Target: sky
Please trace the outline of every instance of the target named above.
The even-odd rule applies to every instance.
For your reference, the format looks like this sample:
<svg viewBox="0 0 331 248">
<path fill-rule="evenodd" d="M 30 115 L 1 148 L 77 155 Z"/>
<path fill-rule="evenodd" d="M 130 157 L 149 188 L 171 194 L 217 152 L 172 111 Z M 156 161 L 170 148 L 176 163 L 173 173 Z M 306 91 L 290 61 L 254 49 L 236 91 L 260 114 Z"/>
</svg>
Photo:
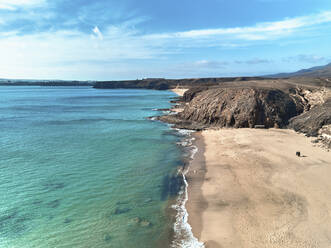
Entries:
<svg viewBox="0 0 331 248">
<path fill-rule="evenodd" d="M 248 76 L 263 75 L 281 72 L 290 72 L 305 68 L 331 63 L 331 0 L 325 0 L 136 0 L 0 0 L 0 78 L 31 79 L 103 80 L 111 80 L 151 78 L 182 78 Z"/>
</svg>

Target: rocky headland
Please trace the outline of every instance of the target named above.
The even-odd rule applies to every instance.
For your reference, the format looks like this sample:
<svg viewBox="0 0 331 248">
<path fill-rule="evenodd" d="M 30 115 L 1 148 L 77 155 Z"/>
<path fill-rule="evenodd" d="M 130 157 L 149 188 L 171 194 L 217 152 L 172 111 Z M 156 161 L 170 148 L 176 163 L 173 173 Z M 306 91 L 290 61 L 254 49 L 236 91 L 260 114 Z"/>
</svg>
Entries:
<svg viewBox="0 0 331 248">
<path fill-rule="evenodd" d="M 95 82 L 94 87 L 104 89 L 126 88 L 166 90 L 173 89 L 188 89 L 184 94 L 173 101 L 175 111 L 169 115 L 159 117 L 160 120 L 173 124 L 177 128 L 200 130 L 212 127 L 217 128 L 227 127 L 240 128 L 253 128 L 257 127 L 272 128 L 288 128 L 304 133 L 308 136 L 314 136 L 324 140 L 329 136 L 325 133 L 331 123 L 331 78 L 296 77 L 281 79 L 274 79 L 259 77 L 234 77 L 232 78 L 208 78 L 186 79 L 174 79 L 152 78 L 140 80 Z"/>
<path fill-rule="evenodd" d="M 331 123 L 331 83 L 326 85 L 327 80 L 323 79 L 315 79 L 311 80 L 303 79 L 301 83 L 299 79 L 256 80 L 225 82 L 218 85 L 192 87 L 186 91 L 182 97 L 177 100 L 175 108 L 182 109 L 170 115 L 158 117 L 161 120 L 172 124 L 177 128 L 200 130 L 211 128 L 233 127 L 234 128 L 252 128 L 256 127 L 273 128 L 288 128 L 304 133 L 308 136 L 319 137 L 319 140 L 323 140 L 328 139 L 329 126 Z"/>
</svg>

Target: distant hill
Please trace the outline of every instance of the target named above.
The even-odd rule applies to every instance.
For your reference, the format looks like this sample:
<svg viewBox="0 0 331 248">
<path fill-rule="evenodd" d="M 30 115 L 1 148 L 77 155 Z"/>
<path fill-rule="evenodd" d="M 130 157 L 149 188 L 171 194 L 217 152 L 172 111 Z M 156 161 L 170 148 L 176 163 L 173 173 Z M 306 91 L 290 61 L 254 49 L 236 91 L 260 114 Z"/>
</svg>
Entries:
<svg viewBox="0 0 331 248">
<path fill-rule="evenodd" d="M 76 81 L 56 80 L 36 80 L 8 79 L 0 79 L 0 86 L 93 86 L 95 82 L 91 81 Z"/>
<path fill-rule="evenodd" d="M 281 73 L 272 75 L 268 75 L 267 77 L 278 78 L 300 77 L 314 77 L 331 78 L 331 63 L 324 66 L 320 66 L 314 67 L 307 69 L 300 70 L 296 72 L 290 73 Z"/>
</svg>

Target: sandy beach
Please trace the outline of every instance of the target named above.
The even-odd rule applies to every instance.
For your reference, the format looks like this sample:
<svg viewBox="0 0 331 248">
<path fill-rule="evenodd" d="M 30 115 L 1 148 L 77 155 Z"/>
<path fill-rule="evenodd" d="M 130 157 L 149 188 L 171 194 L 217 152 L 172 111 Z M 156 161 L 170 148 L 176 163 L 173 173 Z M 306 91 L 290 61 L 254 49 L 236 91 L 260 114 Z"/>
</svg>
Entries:
<svg viewBox="0 0 331 248">
<path fill-rule="evenodd" d="M 191 164 L 187 178 L 189 185 L 189 200 L 186 207 L 189 213 L 189 222 L 193 229 L 194 235 L 209 248 L 331 248 L 331 153 L 319 147 L 315 147 L 309 138 L 290 130 L 272 129 L 267 130 L 249 129 L 222 129 L 220 130 L 208 130 L 197 134 L 197 145 L 199 150 Z M 300 151 L 302 156 L 296 157 L 296 151 Z"/>
<path fill-rule="evenodd" d="M 183 96 L 185 92 L 185 91 L 189 90 L 185 88 L 175 88 L 170 90 L 179 96 Z"/>
</svg>

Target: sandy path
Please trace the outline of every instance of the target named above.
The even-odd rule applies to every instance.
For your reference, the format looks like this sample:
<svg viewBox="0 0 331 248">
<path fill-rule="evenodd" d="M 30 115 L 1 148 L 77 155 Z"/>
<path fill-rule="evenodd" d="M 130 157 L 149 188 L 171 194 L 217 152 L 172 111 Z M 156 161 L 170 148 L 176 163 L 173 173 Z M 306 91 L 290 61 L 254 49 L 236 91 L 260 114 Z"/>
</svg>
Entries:
<svg viewBox="0 0 331 248">
<path fill-rule="evenodd" d="M 318 147 L 314 147 L 308 138 L 289 130 L 271 129 L 267 130 L 245 129 L 223 129 L 218 131 L 213 130 L 203 131 L 198 143 L 205 142 L 204 148 L 193 162 L 188 176 L 189 184 L 189 200 L 187 207 L 190 215 L 189 221 L 193 228 L 194 234 L 209 247 L 234 248 L 322 248 L 331 248 L 331 153 Z M 303 157 L 294 156 L 296 151 L 300 151 Z"/>
</svg>

